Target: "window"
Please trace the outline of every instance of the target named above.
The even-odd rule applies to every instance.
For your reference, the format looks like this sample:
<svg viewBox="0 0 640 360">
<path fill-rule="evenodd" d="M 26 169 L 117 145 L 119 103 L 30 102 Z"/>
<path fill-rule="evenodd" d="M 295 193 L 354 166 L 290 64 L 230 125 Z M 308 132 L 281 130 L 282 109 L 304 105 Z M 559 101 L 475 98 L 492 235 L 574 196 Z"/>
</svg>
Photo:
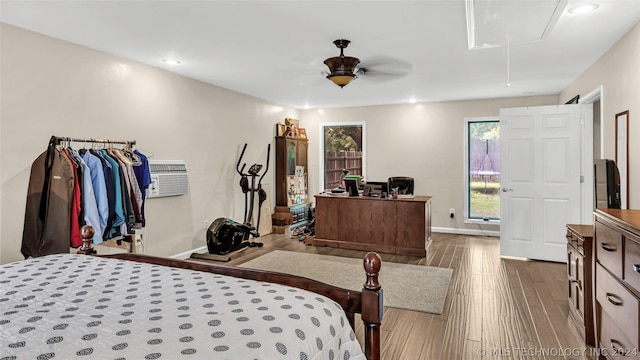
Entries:
<svg viewBox="0 0 640 360">
<path fill-rule="evenodd" d="M 334 188 L 338 187 L 343 176 L 343 170 L 347 170 L 349 175 L 360 175 L 364 176 L 364 148 L 365 130 L 364 123 L 326 123 L 321 125 L 321 130 L 322 142 L 320 160 L 322 167 L 320 183 L 323 186 L 321 190 Z"/>
<path fill-rule="evenodd" d="M 466 119 L 465 133 L 466 137 L 465 168 L 466 177 L 465 186 L 465 207 L 466 221 L 473 222 L 500 221 L 500 154 L 499 131 L 499 120 L 492 118 Z"/>
</svg>

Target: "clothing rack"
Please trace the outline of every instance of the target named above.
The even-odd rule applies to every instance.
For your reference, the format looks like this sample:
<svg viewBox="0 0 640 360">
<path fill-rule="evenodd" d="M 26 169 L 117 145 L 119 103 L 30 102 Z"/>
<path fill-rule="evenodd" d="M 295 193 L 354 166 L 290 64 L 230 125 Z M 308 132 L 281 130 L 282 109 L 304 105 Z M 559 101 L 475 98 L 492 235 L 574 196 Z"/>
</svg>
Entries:
<svg viewBox="0 0 640 360">
<path fill-rule="evenodd" d="M 53 136 L 51 137 L 50 146 L 53 144 L 63 145 L 70 142 L 83 143 L 119 144 L 125 145 L 126 149 L 132 149 L 136 142 L 135 140 L 115 140 L 107 139 L 85 138 L 77 138 Z M 128 252 L 136 252 L 136 246 L 137 244 L 134 235 L 124 236 L 129 240 L 121 241 L 125 239 L 120 240 L 104 239 L 101 245 L 108 247 L 124 249 Z M 79 248 L 78 253 L 85 253 L 90 254 L 95 253 L 95 251 L 90 244 L 85 242 L 83 238 L 83 245 Z M 141 238 L 139 243 L 142 245 Z M 84 231 L 85 227 L 81 229 Z"/>
<path fill-rule="evenodd" d="M 123 144 L 130 148 L 137 143 L 135 140 L 121 140 L 99 139 L 90 138 L 90 139 L 79 138 L 61 137 L 53 136 L 55 142 L 62 144 L 66 142 L 76 142 L 93 143 L 116 144 Z"/>
</svg>

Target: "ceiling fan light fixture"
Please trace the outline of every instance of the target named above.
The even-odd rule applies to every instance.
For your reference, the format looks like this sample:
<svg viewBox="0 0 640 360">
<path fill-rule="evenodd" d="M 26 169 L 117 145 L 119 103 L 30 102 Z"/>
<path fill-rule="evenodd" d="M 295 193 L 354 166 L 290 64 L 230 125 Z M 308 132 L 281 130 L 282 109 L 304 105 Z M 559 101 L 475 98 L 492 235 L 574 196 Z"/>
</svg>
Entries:
<svg viewBox="0 0 640 360">
<path fill-rule="evenodd" d="M 357 66 L 361 61 L 357 58 L 348 56 L 344 56 L 343 50 L 347 47 L 350 42 L 349 40 L 340 39 L 333 42 L 340 50 L 340 56 L 328 58 L 323 63 L 329 68 L 330 72 L 327 78 L 342 88 L 347 85 L 353 80 L 357 78 L 355 71 Z"/>
<path fill-rule="evenodd" d="M 333 82 L 335 84 L 341 87 L 342 88 L 347 85 L 353 80 L 357 77 L 356 76 L 352 74 L 350 75 L 328 75 L 327 78 Z"/>
</svg>

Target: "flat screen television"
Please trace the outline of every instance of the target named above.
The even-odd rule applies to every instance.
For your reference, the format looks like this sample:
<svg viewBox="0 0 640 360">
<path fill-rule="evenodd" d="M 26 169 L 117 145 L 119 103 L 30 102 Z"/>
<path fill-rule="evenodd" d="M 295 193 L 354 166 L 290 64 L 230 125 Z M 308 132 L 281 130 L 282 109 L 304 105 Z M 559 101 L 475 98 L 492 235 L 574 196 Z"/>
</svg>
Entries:
<svg viewBox="0 0 640 360">
<path fill-rule="evenodd" d="M 389 186 L 388 182 L 379 182 L 369 181 L 365 184 L 363 196 L 367 196 L 384 198 L 388 197 L 389 191 Z"/>
<path fill-rule="evenodd" d="M 357 179 L 349 178 L 344 178 L 346 189 L 350 197 L 351 196 L 359 196 L 358 187 L 358 181 Z"/>
</svg>

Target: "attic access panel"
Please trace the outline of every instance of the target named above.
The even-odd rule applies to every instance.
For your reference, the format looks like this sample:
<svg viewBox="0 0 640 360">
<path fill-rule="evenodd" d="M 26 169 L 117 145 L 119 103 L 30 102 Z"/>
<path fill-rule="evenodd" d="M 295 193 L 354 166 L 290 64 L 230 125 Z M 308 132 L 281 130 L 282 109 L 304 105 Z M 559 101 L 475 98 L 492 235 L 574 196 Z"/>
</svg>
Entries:
<svg viewBox="0 0 640 360">
<path fill-rule="evenodd" d="M 481 49 L 542 41 L 551 33 L 567 5 L 568 0 L 520 1 L 465 0 L 469 49 Z"/>
</svg>

